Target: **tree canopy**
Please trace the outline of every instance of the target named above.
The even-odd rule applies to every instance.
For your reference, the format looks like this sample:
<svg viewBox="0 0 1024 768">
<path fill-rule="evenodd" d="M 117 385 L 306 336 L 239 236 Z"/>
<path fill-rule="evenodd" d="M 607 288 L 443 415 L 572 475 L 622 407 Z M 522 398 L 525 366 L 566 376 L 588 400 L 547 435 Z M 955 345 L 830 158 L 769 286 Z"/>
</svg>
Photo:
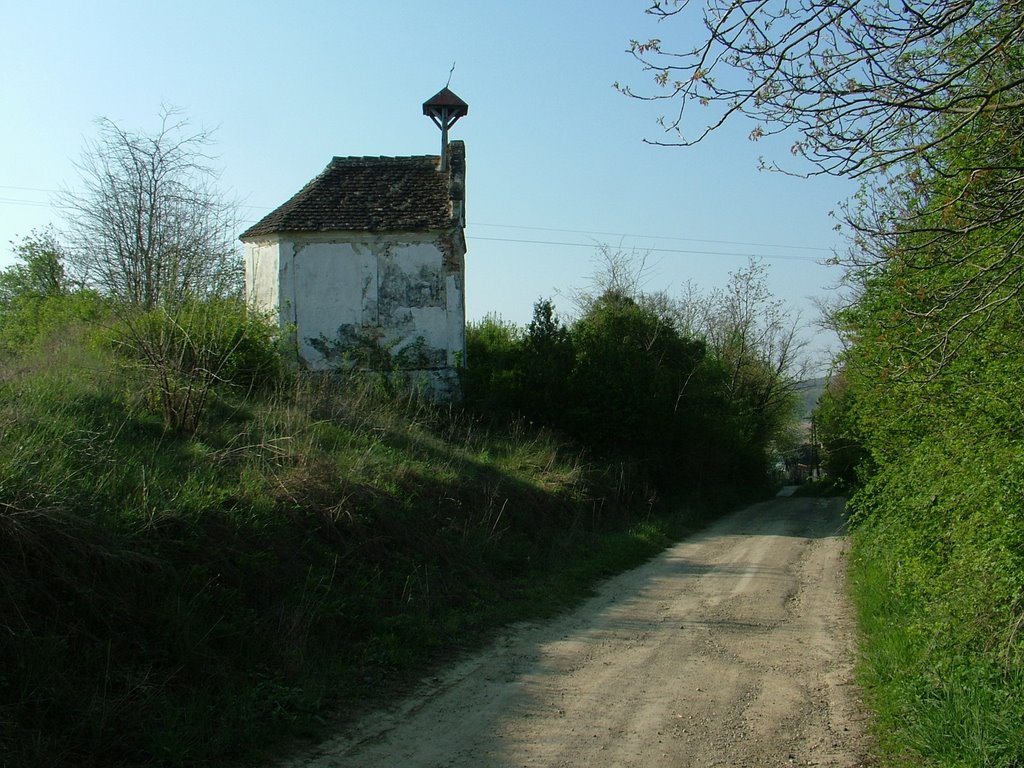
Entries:
<svg viewBox="0 0 1024 768">
<path fill-rule="evenodd" d="M 838 3 L 827 0 L 655 0 L 646 11 L 671 26 L 677 37 L 683 38 L 686 30 L 703 30 L 696 45 L 678 48 L 664 39 L 632 40 L 629 50 L 654 79 L 654 90 L 620 86 L 625 93 L 641 99 L 666 102 L 669 108 L 661 123 L 670 137 L 653 143 L 695 145 L 736 116 L 752 119 L 751 139 L 796 130 L 791 152 L 809 162 L 810 172 L 857 177 L 879 172 L 943 148 L 969 132 L 979 117 L 1018 112 L 1024 104 L 1024 74 L 1018 54 L 1024 34 L 1024 17 L 1018 3 L 966 0 L 914 0 Z"/>
<path fill-rule="evenodd" d="M 781 307 L 767 290 L 765 269 L 755 262 L 734 273 L 727 290 L 678 298 L 641 292 L 643 264 L 633 263 L 624 255 L 602 248 L 598 255 L 604 269 L 595 276 L 594 289 L 575 295 L 579 315 L 567 326 L 558 317 L 549 299 L 536 303 L 533 321 L 523 330 L 491 317 L 467 329 L 468 362 L 462 380 L 468 403 L 477 409 L 515 411 L 532 421 L 563 431 L 599 453 L 638 460 L 658 483 L 698 492 L 707 487 L 753 487 L 772 482 L 775 463 L 795 424 L 795 386 L 803 370 L 797 319 L 787 322 Z"/>
<path fill-rule="evenodd" d="M 912 350 L 929 374 L 948 364 L 967 341 L 993 320 L 997 309 L 1024 293 L 1024 268 L 1021 263 L 1024 210 L 1024 24 L 1020 3 L 965 0 L 920 0 L 837 3 L 820 0 L 655 0 L 647 10 L 682 37 L 685 29 L 702 29 L 692 48 L 659 39 L 631 42 L 631 53 L 654 78 L 654 89 L 621 88 L 630 95 L 673 105 L 662 121 L 670 137 L 657 143 L 693 146 L 735 118 L 752 120 L 751 139 L 780 133 L 791 136 L 793 160 L 770 159 L 765 165 L 790 172 L 838 175 L 860 179 L 860 192 L 841 209 L 851 240 L 849 250 L 838 257 L 857 298 L 883 270 L 898 276 L 901 294 L 886 318 L 876 318 L 883 332 L 907 328 L 923 341 Z"/>
<path fill-rule="evenodd" d="M 62 294 L 68 290 L 68 279 L 65 271 L 66 251 L 53 230 L 34 231 L 17 243 L 12 243 L 12 249 L 16 260 L 15 264 L 0 273 L 0 306 L 5 306 L 22 297 L 44 297 Z"/>
</svg>

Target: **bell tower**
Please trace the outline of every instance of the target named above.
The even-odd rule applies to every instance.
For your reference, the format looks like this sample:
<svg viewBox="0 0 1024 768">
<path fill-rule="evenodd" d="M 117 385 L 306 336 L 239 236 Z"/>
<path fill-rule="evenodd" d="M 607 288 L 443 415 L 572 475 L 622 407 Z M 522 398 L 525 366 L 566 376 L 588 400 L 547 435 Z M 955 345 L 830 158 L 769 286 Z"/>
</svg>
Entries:
<svg viewBox="0 0 1024 768">
<path fill-rule="evenodd" d="M 439 170 L 444 171 L 448 170 L 448 132 L 458 119 L 468 114 L 468 104 L 461 99 L 447 87 L 445 87 L 423 104 L 423 114 L 430 117 L 441 131 L 441 164 Z"/>
</svg>

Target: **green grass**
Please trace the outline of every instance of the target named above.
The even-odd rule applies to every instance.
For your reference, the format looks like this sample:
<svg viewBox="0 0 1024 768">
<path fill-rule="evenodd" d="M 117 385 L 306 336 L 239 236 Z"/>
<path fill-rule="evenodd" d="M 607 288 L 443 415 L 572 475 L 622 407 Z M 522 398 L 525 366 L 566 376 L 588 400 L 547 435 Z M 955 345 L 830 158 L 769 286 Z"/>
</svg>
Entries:
<svg viewBox="0 0 1024 768">
<path fill-rule="evenodd" d="M 0 766 L 195 766 L 246 759 L 287 739 L 321 732 L 325 723 L 402 687 L 450 653 L 482 642 L 497 625 L 559 612 L 588 594 L 596 580 L 642 562 L 701 521 L 699 515 L 681 513 L 682 503 L 656 502 L 649 486 L 629 466 L 598 464 L 552 435 L 520 423 L 493 425 L 461 412 L 387 395 L 368 383 L 327 378 L 293 379 L 255 397 L 222 390 L 193 435 L 169 431 L 140 395 L 146 385 L 118 367 L 107 351 L 66 333 L 64 342 L 0 364 Z"/>
<path fill-rule="evenodd" d="M 924 607 L 891 594 L 892 569 L 896 564 L 859 559 L 853 572 L 861 625 L 865 638 L 858 679 L 868 692 L 869 702 L 876 714 L 876 732 L 888 765 L 985 766 L 1021 766 L 1024 762 L 1024 677 L 1019 667 L 1010 669 L 993 661 L 982 648 L 951 653 L 943 647 L 943 632 L 955 631 L 936 626 Z"/>
</svg>

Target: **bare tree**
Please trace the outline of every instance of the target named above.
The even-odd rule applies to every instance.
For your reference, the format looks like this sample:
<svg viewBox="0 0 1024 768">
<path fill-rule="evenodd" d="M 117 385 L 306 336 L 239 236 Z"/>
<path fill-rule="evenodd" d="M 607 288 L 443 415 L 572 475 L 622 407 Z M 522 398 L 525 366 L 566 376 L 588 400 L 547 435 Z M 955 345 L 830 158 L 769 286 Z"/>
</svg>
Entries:
<svg viewBox="0 0 1024 768">
<path fill-rule="evenodd" d="M 157 405 L 168 428 L 196 431 L 215 388 L 230 383 L 226 374 L 239 347 L 250 342 L 254 326 L 248 319 L 241 301 L 241 260 L 235 246 L 236 206 L 219 193 L 208 150 L 213 138 L 208 130 L 193 131 L 177 110 L 164 108 L 160 114 L 160 128 L 153 134 L 130 132 L 105 117 L 98 120 L 98 136 L 88 141 L 78 164 L 80 186 L 65 190 L 59 198 L 67 217 L 68 260 L 75 277 L 107 295 L 117 319 L 117 342 L 123 358 L 141 372 L 139 400 L 148 406 Z"/>
<path fill-rule="evenodd" d="M 654 77 L 656 91 L 643 93 L 622 85 L 619 90 L 640 99 L 672 102 L 673 108 L 661 121 L 673 138 L 652 144 L 695 145 L 735 116 L 753 119 L 752 139 L 795 129 L 798 134 L 791 151 L 810 162 L 811 172 L 856 177 L 892 167 L 941 146 L 970 129 L 977 117 L 1024 108 L 1024 72 L 1015 53 L 1024 39 L 1024 11 L 1019 0 L 992 2 L 985 0 L 874 0 L 870 2 L 834 2 L 827 0 L 655 0 L 646 12 L 664 21 L 675 20 L 680 29 L 703 29 L 700 42 L 688 50 L 672 51 L 659 39 L 631 42 L 630 52 Z"/>
<path fill-rule="evenodd" d="M 165 108 L 160 113 L 160 128 L 153 135 L 125 130 L 107 117 L 97 120 L 98 136 L 88 141 L 78 164 L 80 187 L 62 191 L 59 202 L 67 212 L 67 235 L 70 248 L 70 262 L 76 276 L 127 306 L 146 309 L 174 307 L 189 298 L 227 294 L 239 290 L 240 264 L 234 242 L 236 227 L 235 206 L 226 200 L 216 188 L 216 176 L 207 153 L 212 137 L 208 130 L 193 131 L 177 110 Z"/>
<path fill-rule="evenodd" d="M 771 294 L 766 281 L 766 266 L 752 259 L 745 268 L 733 272 L 726 288 L 702 294 L 691 286 L 678 302 L 679 323 L 689 333 L 703 339 L 722 372 L 725 391 L 745 416 L 745 426 L 756 443 L 789 439 L 790 427 L 795 423 L 797 394 L 800 384 L 809 376 L 810 362 L 806 354 L 807 341 L 802 335 L 802 321 L 798 312 L 793 312 Z"/>
<path fill-rule="evenodd" d="M 766 404 L 794 386 L 807 375 L 809 363 L 804 354 L 807 343 L 801 335 L 802 322 L 799 312 L 789 311 L 783 302 L 773 297 L 767 285 L 766 266 L 752 259 L 745 268 L 732 273 L 726 289 L 710 293 L 704 304 L 703 321 L 703 335 L 709 345 L 729 366 L 728 388 L 732 391 L 743 386 L 756 386 L 762 389 Z"/>
</svg>

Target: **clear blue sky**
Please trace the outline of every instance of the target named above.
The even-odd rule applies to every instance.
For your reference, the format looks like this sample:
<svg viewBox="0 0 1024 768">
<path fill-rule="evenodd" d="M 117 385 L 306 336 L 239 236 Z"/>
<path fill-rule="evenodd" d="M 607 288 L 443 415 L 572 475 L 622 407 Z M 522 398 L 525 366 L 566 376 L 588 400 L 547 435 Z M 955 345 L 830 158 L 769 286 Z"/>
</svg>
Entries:
<svg viewBox="0 0 1024 768">
<path fill-rule="evenodd" d="M 651 81 L 626 51 L 631 38 L 659 37 L 675 50 L 688 47 L 688 29 L 645 16 L 645 0 L 574 0 L 345 2 L 181 0 L 173 3 L 61 0 L 30 3 L 5 2 L 0 70 L 0 269 L 13 262 L 8 243 L 50 222 L 60 226 L 60 211 L 50 206 L 51 192 L 76 181 L 75 162 L 100 115 L 131 129 L 153 131 L 162 104 L 181 107 L 196 126 L 214 128 L 222 188 L 243 200 L 249 223 L 283 202 L 337 155 L 413 155 L 439 152 L 439 130 L 421 112 L 422 103 L 444 86 L 454 60 L 451 88 L 471 106 L 451 134 L 467 144 L 467 311 L 471 320 L 493 312 L 517 323 L 528 322 L 535 299 L 551 296 L 562 311 L 571 309 L 565 295 L 588 284 L 597 243 L 627 250 L 651 250 L 648 289 L 676 291 L 690 280 L 705 289 L 721 287 L 750 254 L 766 258 L 772 291 L 812 319 L 810 297 L 824 295 L 840 275 L 817 263 L 843 244 L 828 213 L 853 192 L 851 183 L 829 179 L 804 180 L 756 171 L 759 156 L 784 157 L 788 142 L 748 142 L 751 126 L 740 124 L 692 150 L 645 145 L 641 139 L 660 137 L 659 107 L 626 98 L 611 88 L 616 81 L 642 87 Z"/>
</svg>

